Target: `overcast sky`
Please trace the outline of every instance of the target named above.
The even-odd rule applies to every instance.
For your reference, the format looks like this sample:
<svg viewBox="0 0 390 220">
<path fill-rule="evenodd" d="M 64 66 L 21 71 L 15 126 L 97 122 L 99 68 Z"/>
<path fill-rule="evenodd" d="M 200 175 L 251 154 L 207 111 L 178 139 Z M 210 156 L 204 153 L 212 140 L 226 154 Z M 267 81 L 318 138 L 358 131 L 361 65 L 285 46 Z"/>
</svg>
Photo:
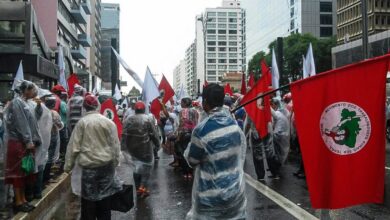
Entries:
<svg viewBox="0 0 390 220">
<path fill-rule="evenodd" d="M 185 50 L 195 38 L 195 16 L 202 13 L 206 7 L 216 7 L 222 5 L 222 0 L 102 0 L 103 3 L 119 3 L 121 11 L 120 16 L 120 54 L 130 67 L 143 79 L 147 65 L 149 66 L 153 74 L 164 74 L 172 84 L 173 80 L 173 69 L 178 65 L 180 60 L 184 58 Z M 135 84 L 122 67 L 120 73 L 122 80 L 128 81 L 129 88 L 122 88 L 122 92 L 128 92 Z M 157 77 L 158 82 L 161 76 Z"/>
</svg>

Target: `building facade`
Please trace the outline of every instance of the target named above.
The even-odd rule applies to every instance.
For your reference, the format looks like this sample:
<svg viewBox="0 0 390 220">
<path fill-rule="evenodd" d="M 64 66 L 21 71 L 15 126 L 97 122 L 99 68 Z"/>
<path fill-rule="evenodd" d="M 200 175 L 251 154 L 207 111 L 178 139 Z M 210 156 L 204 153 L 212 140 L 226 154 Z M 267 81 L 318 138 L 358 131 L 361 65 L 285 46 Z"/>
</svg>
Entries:
<svg viewBox="0 0 390 220">
<path fill-rule="evenodd" d="M 186 84 L 185 80 L 186 72 L 185 64 L 186 64 L 185 60 L 181 60 L 179 65 L 175 67 L 174 71 L 173 72 L 173 88 L 176 92 L 180 90 L 182 85 L 183 86 L 186 88 Z"/>
<path fill-rule="evenodd" d="M 362 38 L 362 21 L 361 0 L 341 0 L 337 2 L 337 40 L 338 44 L 342 44 Z M 390 0 L 367 0 L 368 29 L 368 34 L 370 35 L 382 32 L 390 29 Z"/>
<path fill-rule="evenodd" d="M 190 97 L 195 97 L 197 94 L 197 85 L 196 64 L 196 50 L 197 50 L 195 42 L 193 42 L 187 49 L 185 53 L 185 73 L 183 86 L 185 86 L 187 93 Z"/>
<path fill-rule="evenodd" d="M 115 70 L 116 80 L 120 79 L 119 78 L 119 63 L 111 56 L 114 56 L 111 47 L 115 48 L 119 52 L 120 33 L 119 29 L 120 25 L 120 8 L 119 4 L 114 4 L 102 3 L 101 28 L 102 35 L 101 48 L 102 56 L 101 54 L 102 66 L 102 84 L 105 89 L 112 89 L 112 80 L 113 78 L 112 73 L 112 69 Z M 116 65 L 113 68 L 112 65 Z M 116 62 L 113 64 L 114 60 Z"/>
<path fill-rule="evenodd" d="M 199 86 L 202 87 L 205 81 L 212 83 L 221 83 L 223 75 L 230 72 L 240 72 L 245 70 L 246 62 L 245 18 L 246 18 L 245 11 L 241 7 L 240 1 L 234 0 L 224 0 L 221 7 L 213 8 L 207 8 L 203 15 L 197 16 L 196 31 L 197 59 L 197 79 L 200 80 Z"/>
<path fill-rule="evenodd" d="M 309 33 L 318 38 L 325 38 L 330 37 L 336 34 L 336 13 L 337 7 L 336 0 L 274 0 L 270 1 L 266 0 L 242 0 L 242 6 L 246 11 L 246 61 L 249 62 L 252 57 L 257 53 L 261 51 L 267 52 L 269 44 L 274 41 L 279 37 L 285 37 L 293 33 Z"/>
<path fill-rule="evenodd" d="M 101 67 L 102 69 L 101 62 L 101 0 L 90 0 L 91 4 L 91 13 L 88 32 L 90 33 L 91 42 L 91 46 L 89 50 L 90 66 L 89 65 L 90 73 L 90 87 L 93 88 L 97 87 L 98 92 L 101 88 L 101 82 L 102 84 L 101 76 L 102 78 L 101 71 Z"/>
</svg>

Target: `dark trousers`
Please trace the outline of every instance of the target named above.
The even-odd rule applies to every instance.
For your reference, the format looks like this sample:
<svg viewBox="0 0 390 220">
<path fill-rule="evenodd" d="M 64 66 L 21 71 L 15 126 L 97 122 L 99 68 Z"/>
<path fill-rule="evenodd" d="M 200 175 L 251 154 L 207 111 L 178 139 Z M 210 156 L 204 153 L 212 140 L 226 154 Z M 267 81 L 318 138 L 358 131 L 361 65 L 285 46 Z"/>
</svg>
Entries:
<svg viewBox="0 0 390 220">
<path fill-rule="evenodd" d="M 67 149 L 68 141 L 69 141 L 68 134 L 68 130 L 66 126 L 61 130 L 60 129 L 59 135 L 60 133 L 60 158 L 59 156 L 60 168 L 62 172 L 64 167 L 65 161 L 65 157 Z"/>
<path fill-rule="evenodd" d="M 175 153 L 176 153 L 180 168 L 181 168 L 184 174 L 187 174 L 192 173 L 192 170 L 189 166 L 183 155 L 191 139 L 191 134 L 190 132 L 186 132 L 184 133 L 180 133 L 177 141 L 175 144 Z"/>
<path fill-rule="evenodd" d="M 84 220 L 97 220 L 95 219 L 102 220 L 110 220 L 111 218 L 111 213 L 110 198 L 106 198 L 102 200 L 98 201 L 90 201 L 82 198 L 81 203 L 81 219 Z"/>
<path fill-rule="evenodd" d="M 264 149 L 267 162 L 270 171 L 274 176 L 279 175 L 279 170 L 281 166 L 280 162 L 277 156 L 273 147 L 272 140 L 270 136 L 268 136 L 263 139 L 257 139 L 253 137 L 251 137 L 253 152 L 253 160 L 256 173 L 258 179 L 262 179 L 265 177 L 264 162 L 263 149 Z"/>
</svg>

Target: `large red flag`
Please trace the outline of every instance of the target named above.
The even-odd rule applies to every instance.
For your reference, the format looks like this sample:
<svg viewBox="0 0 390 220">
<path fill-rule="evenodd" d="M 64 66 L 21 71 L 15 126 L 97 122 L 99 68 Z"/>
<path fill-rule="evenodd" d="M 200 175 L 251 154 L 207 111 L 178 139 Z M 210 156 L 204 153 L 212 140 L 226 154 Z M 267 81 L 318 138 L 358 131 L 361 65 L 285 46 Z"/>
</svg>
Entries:
<svg viewBox="0 0 390 220">
<path fill-rule="evenodd" d="M 385 89 L 386 75 L 390 56 L 385 56 L 331 71 L 296 82 L 291 85 L 292 95 L 294 106 L 296 124 L 303 157 L 309 192 L 313 208 L 336 209 L 366 203 L 382 203 L 384 192 L 385 158 Z"/>
<path fill-rule="evenodd" d="M 74 92 L 74 88 L 76 84 L 80 84 L 79 80 L 76 74 L 74 73 L 70 75 L 67 81 L 68 85 L 68 93 L 69 97 L 73 97 L 72 96 Z"/>
<path fill-rule="evenodd" d="M 109 99 L 108 99 L 104 102 L 101 104 L 101 108 L 100 113 L 102 114 L 113 121 L 116 125 L 118 133 L 119 139 L 121 139 L 122 133 L 122 125 L 117 113 L 115 106 L 111 98 Z"/>
<path fill-rule="evenodd" d="M 155 117 L 158 121 L 160 118 L 161 107 L 161 103 L 159 99 L 159 98 L 157 98 L 153 100 L 151 104 L 150 111 Z"/>
<path fill-rule="evenodd" d="M 253 88 L 255 84 L 254 75 L 255 74 L 251 73 L 249 75 L 248 86 L 252 88 Z"/>
<path fill-rule="evenodd" d="M 246 80 L 245 73 L 242 74 L 241 90 L 241 94 L 244 95 L 245 95 L 247 91 L 246 84 Z"/>
<path fill-rule="evenodd" d="M 165 77 L 164 74 L 159 85 L 158 89 L 161 91 L 163 90 L 164 92 L 163 103 L 166 104 L 175 94 L 175 93 L 168 81 Z"/>
<path fill-rule="evenodd" d="M 251 119 L 255 125 L 258 132 L 261 138 L 267 137 L 268 133 L 268 123 L 271 122 L 271 116 L 270 97 L 266 96 L 262 98 L 249 104 L 244 107 L 248 115 Z M 253 99 L 258 96 L 263 94 L 269 90 L 269 86 L 270 70 L 260 78 L 260 80 L 255 85 L 244 97 L 240 103 L 242 104 L 247 102 Z"/>
<path fill-rule="evenodd" d="M 224 88 L 224 93 L 226 94 L 230 94 L 228 95 L 233 96 L 233 92 L 232 91 L 229 83 L 227 83 Z"/>
</svg>

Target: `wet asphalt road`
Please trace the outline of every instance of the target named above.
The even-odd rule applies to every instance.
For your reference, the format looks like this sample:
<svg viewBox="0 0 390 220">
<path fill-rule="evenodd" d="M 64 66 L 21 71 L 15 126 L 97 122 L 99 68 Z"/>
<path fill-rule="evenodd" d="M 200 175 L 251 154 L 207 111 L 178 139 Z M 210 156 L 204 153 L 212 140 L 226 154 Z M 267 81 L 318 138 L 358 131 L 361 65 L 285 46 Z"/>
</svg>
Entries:
<svg viewBox="0 0 390 220">
<path fill-rule="evenodd" d="M 184 180 L 179 172 L 175 172 L 168 164 L 172 161 L 172 157 L 160 152 L 161 158 L 156 164 L 150 180 L 150 184 L 151 196 L 145 199 L 138 200 L 137 207 L 128 213 L 112 212 L 112 220 L 132 219 L 139 220 L 150 220 L 154 219 L 169 220 L 180 220 L 184 219 L 191 206 L 191 194 L 192 182 Z M 373 204 L 357 206 L 351 208 L 332 211 L 315 210 L 310 207 L 309 195 L 305 180 L 295 178 L 292 174 L 297 170 L 299 163 L 299 157 L 292 155 L 282 169 L 281 173 L 282 177 L 280 180 L 266 180 L 264 184 L 269 187 L 288 200 L 297 205 L 298 208 L 292 209 L 299 211 L 301 209 L 306 210 L 311 217 L 316 217 L 322 219 L 348 219 L 352 220 L 369 219 L 390 219 L 390 170 L 386 170 L 386 201 L 384 205 L 377 205 Z M 276 201 L 270 199 L 262 193 L 248 184 L 247 184 L 246 191 L 248 202 L 247 209 L 248 215 L 248 219 L 297 219 L 285 209 L 286 205 L 283 207 Z M 251 150 L 248 150 L 245 166 L 245 171 L 256 180 L 252 160 Z M 390 168 L 390 144 L 387 147 L 387 159 L 386 166 Z"/>
</svg>

